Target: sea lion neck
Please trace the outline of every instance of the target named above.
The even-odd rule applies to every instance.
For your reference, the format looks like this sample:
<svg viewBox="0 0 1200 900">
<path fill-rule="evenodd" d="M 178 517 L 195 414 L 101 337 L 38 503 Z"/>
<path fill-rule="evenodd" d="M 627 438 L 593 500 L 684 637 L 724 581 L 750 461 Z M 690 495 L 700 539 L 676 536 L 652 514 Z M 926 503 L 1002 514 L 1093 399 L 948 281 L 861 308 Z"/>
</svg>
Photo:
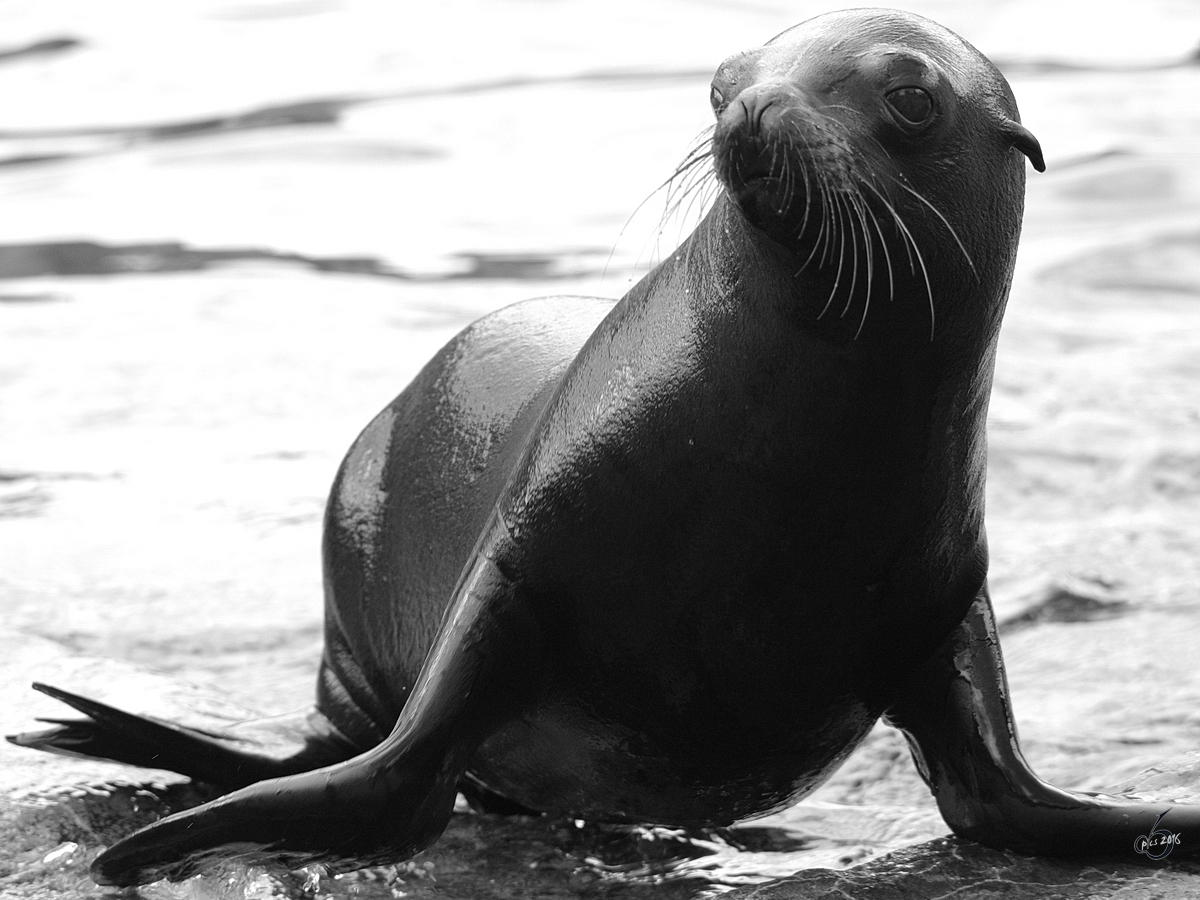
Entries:
<svg viewBox="0 0 1200 900">
<path fill-rule="evenodd" d="M 686 243 L 669 260 L 635 287 L 625 301 L 636 306 L 659 304 L 678 308 L 677 321 L 687 323 L 672 345 L 691 347 L 677 373 L 711 371 L 737 386 L 745 400 L 761 406 L 774 403 L 780 415 L 776 441 L 789 441 L 788 422 L 806 422 L 812 430 L 833 432 L 832 419 L 857 422 L 844 439 L 860 446 L 901 433 L 924 434 L 908 443 L 926 445 L 929 454 L 919 464 L 942 480 L 931 503 L 940 506 L 950 495 L 977 497 L 981 507 L 986 465 L 985 427 L 999 324 L 1006 284 L 995 298 L 981 289 L 951 297 L 961 308 L 947 310 L 935 340 L 929 339 L 923 307 L 910 296 L 880 303 L 870 327 L 861 330 L 851 316 L 821 316 L 834 277 L 827 272 L 800 270 L 803 261 L 746 220 L 733 200 L 723 195 Z"/>
<path fill-rule="evenodd" d="M 824 347 L 851 356 L 862 355 L 868 367 L 871 357 L 907 366 L 984 357 L 996 343 L 1006 289 L 994 296 L 969 272 L 946 277 L 935 272 L 913 289 L 896 273 L 894 292 L 889 292 L 887 279 L 876 274 L 873 284 L 836 258 L 824 259 L 782 245 L 772 234 L 749 221 L 732 197 L 724 192 L 688 240 L 667 260 L 631 289 L 626 302 L 637 304 L 647 295 L 688 308 L 696 321 L 715 316 L 720 321 L 743 322 L 742 328 L 788 333 L 810 345 L 810 353 Z"/>
</svg>

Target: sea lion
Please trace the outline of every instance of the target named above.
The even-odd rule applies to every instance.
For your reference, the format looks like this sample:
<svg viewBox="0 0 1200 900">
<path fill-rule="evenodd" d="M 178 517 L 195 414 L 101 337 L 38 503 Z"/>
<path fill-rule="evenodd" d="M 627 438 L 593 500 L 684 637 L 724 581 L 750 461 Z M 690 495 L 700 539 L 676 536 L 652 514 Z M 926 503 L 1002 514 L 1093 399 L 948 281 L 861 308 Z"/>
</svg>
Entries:
<svg viewBox="0 0 1200 900">
<path fill-rule="evenodd" d="M 986 844 L 1045 853 L 1132 854 L 1136 837 L 1152 832 L 1164 805 L 1058 791 L 1035 778 L 1018 751 L 987 587 L 984 523 L 985 421 L 998 333 L 1012 275 L 1023 209 L 1024 157 L 1044 169 L 1038 141 L 1022 126 L 1008 83 L 980 53 L 948 30 L 909 13 L 856 9 L 815 18 L 721 64 L 711 87 L 716 124 L 709 146 L 684 168 L 711 158 L 720 194 L 693 234 L 618 303 L 573 297 L 529 301 L 480 320 L 449 343 L 355 441 L 333 484 L 325 526 L 326 644 L 315 711 L 307 719 L 248 724 L 229 736 L 186 731 L 47 688 L 91 717 L 17 742 L 168 767 L 241 790 L 161 821 L 115 844 L 94 861 L 97 882 L 124 885 L 191 875 L 216 856 L 354 867 L 403 859 L 436 840 L 462 786 L 478 800 L 591 819 L 718 826 L 785 807 L 825 781 L 882 716 L 903 730 L 952 830 Z M 1200 825 L 1197 807 L 1172 811 L 1176 831 Z"/>
</svg>

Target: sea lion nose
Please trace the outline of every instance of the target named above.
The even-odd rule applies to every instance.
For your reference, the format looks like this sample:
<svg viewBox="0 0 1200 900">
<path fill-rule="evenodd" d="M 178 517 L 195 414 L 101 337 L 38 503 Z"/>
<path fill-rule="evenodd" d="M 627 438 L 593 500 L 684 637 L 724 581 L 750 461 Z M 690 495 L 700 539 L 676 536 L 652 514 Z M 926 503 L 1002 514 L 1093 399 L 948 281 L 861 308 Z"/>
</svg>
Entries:
<svg viewBox="0 0 1200 900">
<path fill-rule="evenodd" d="M 743 96 L 738 98 L 738 103 L 744 107 L 747 124 L 753 135 L 762 132 L 762 124 L 764 115 L 769 109 L 777 104 L 778 98 L 774 95 L 764 95 L 753 92 L 749 97 Z"/>
<path fill-rule="evenodd" d="M 784 84 L 766 83 L 752 85 L 740 91 L 734 96 L 722 98 L 720 107 L 716 107 L 716 98 L 721 86 L 714 84 L 713 90 L 714 108 L 717 113 L 717 137 L 726 136 L 733 132 L 745 131 L 747 137 L 758 138 L 765 127 L 769 129 L 773 123 L 767 113 L 774 111 L 775 116 L 790 105 L 794 91 Z"/>
<path fill-rule="evenodd" d="M 789 138 L 781 138 L 782 132 L 788 128 L 798 101 L 795 90 L 784 84 L 764 83 L 749 86 L 724 103 L 724 107 L 719 113 L 713 140 L 714 165 L 717 175 L 728 188 L 738 190 L 754 179 L 773 175 L 785 163 L 780 149 L 793 141 Z"/>
<path fill-rule="evenodd" d="M 748 85 L 733 96 L 725 96 L 722 107 L 718 111 L 713 143 L 716 153 L 736 147 L 739 153 L 755 155 L 769 150 L 776 158 L 788 147 L 803 146 L 821 141 L 824 117 L 817 113 L 817 107 L 803 90 L 792 84 L 780 81 L 770 81 Z M 714 83 L 714 91 L 721 87 Z"/>
</svg>

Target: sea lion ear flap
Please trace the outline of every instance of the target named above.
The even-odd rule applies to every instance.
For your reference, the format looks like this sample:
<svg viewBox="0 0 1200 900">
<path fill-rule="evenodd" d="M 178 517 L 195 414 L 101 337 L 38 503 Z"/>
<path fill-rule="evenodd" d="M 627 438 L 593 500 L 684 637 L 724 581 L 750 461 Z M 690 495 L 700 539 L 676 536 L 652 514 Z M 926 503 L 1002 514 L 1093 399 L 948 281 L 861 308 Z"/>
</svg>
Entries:
<svg viewBox="0 0 1200 900">
<path fill-rule="evenodd" d="M 1046 168 L 1040 144 L 1036 137 L 1026 128 L 1016 121 L 1006 119 L 1001 126 L 1001 130 L 1013 146 L 1029 158 L 1036 171 L 1044 172 Z"/>
</svg>

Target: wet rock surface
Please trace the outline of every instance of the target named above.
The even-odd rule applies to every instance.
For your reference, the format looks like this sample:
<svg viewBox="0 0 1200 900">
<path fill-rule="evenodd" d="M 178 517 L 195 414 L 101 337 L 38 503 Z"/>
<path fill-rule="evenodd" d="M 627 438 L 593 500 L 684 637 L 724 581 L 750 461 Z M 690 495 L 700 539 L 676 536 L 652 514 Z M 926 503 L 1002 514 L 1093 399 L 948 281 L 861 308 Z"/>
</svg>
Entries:
<svg viewBox="0 0 1200 900">
<path fill-rule="evenodd" d="M 632 2 L 433 4 L 420 23 L 390 3 L 265 2 L 98 6 L 67 2 L 9 3 L 0 54 L 0 702 L 6 734 L 64 710 L 27 686 L 36 679 L 160 717 L 209 724 L 308 706 L 321 642 L 318 542 L 324 498 L 340 456 L 361 427 L 455 331 L 487 310 L 549 292 L 617 296 L 696 219 L 661 221 L 661 195 L 629 215 L 669 175 L 708 120 L 707 78 L 719 60 L 825 8 L 824 4 Z M 1119 4 L 1100 14 L 1084 3 L 947 4 L 908 4 L 959 31 L 1004 65 L 1050 169 L 1029 179 L 1025 236 L 1000 350 L 990 421 L 989 523 L 993 586 L 1025 754 L 1043 777 L 1063 786 L 1200 802 L 1200 667 L 1200 244 L 1199 69 L 1200 13 L 1166 3 Z M 897 733 L 880 726 L 826 787 L 786 814 L 705 835 L 460 813 L 438 845 L 407 864 L 341 876 L 231 866 L 179 885 L 155 884 L 130 895 L 152 898 L 353 897 L 700 897 L 730 889 L 744 897 L 1190 897 L 1200 895 L 1200 874 L 1180 864 L 1042 860 L 951 840 Z M 0 897 L 99 897 L 86 866 L 101 848 L 145 822 L 205 798 L 175 775 L 34 753 L 0 745 Z"/>
</svg>

